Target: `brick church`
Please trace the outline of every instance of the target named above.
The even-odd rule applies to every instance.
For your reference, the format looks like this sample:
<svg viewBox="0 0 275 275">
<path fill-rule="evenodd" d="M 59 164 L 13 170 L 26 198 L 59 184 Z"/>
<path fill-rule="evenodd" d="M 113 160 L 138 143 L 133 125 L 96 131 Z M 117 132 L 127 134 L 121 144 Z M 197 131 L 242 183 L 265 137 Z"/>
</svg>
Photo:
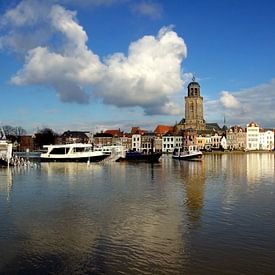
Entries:
<svg viewBox="0 0 275 275">
<path fill-rule="evenodd" d="M 217 132 L 221 132 L 225 129 L 221 129 L 217 123 L 206 123 L 204 118 L 203 103 L 203 98 L 201 95 L 201 91 L 199 83 L 195 81 L 195 79 L 193 76 L 192 82 L 190 82 L 187 88 L 187 96 L 185 96 L 185 116 L 175 127 L 175 131 L 182 134 L 187 137 L 192 137 L 199 135 L 204 135 L 210 133 Z"/>
</svg>

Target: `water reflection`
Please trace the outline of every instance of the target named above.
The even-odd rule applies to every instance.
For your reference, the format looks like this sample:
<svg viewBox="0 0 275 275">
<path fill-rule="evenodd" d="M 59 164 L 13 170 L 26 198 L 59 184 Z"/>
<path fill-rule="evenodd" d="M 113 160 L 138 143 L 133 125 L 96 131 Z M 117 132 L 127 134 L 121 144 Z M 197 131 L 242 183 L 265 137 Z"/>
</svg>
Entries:
<svg viewBox="0 0 275 275">
<path fill-rule="evenodd" d="M 6 196 L 7 201 L 11 200 L 10 199 L 10 194 L 12 191 L 13 184 L 13 180 L 12 169 L 8 168 L 4 169 L 1 169 L 0 178 L 0 196 Z"/>
<path fill-rule="evenodd" d="M 45 274 L 89 273 L 156 274 L 188 274 L 214 271 L 224 273 L 225 259 L 230 259 L 239 270 L 246 271 L 258 270 L 256 264 L 256 256 L 263 260 L 259 274 L 268 273 L 270 265 L 266 251 L 271 254 L 275 252 L 271 244 L 274 239 L 271 228 L 274 227 L 274 200 L 272 196 L 274 189 L 274 154 L 229 154 L 227 155 L 208 155 L 202 162 L 176 161 L 164 156 L 159 164 L 149 164 L 105 163 L 101 164 L 61 163 L 43 163 L 39 169 L 21 170 L 16 169 L 0 170 L 0 251 L 0 273 Z M 238 252 L 240 247 L 247 251 L 245 260 Z M 261 256 L 254 254 L 257 249 L 263 252 Z M 244 262 L 248 262 L 247 269 L 243 269 Z M 263 183 L 253 185 L 258 188 L 256 193 L 252 183 Z M 234 273 L 234 268 L 229 266 L 229 272 Z"/>
<path fill-rule="evenodd" d="M 249 183 L 262 182 L 263 179 L 268 178 L 274 178 L 275 173 L 274 158 L 274 154 L 266 154 L 262 153 L 258 154 L 252 153 L 247 155 L 247 163 L 246 161 L 247 169 L 246 168 L 248 184 Z"/>
<path fill-rule="evenodd" d="M 191 224 L 195 226 L 200 219 L 204 203 L 205 173 L 205 161 L 182 161 L 174 160 L 174 165 L 178 167 L 183 186 L 184 186 L 186 195 L 184 199 L 184 205 L 187 211 L 187 215 L 190 219 Z"/>
</svg>

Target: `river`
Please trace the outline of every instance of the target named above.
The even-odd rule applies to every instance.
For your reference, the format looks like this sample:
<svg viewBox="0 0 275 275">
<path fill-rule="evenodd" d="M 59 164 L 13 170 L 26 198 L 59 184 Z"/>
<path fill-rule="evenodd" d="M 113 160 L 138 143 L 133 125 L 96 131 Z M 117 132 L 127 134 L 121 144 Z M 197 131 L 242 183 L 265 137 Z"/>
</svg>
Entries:
<svg viewBox="0 0 275 275">
<path fill-rule="evenodd" d="M 89 165 L 77 163 L 44 163 L 35 168 L 22 167 L 18 168 L 0 169 L 0 274 L 275 274 L 275 155 L 271 153 L 248 153 L 246 154 L 217 154 L 205 155 L 203 161 L 178 161 L 164 155 L 157 164 L 141 163 L 93 163 Z"/>
</svg>

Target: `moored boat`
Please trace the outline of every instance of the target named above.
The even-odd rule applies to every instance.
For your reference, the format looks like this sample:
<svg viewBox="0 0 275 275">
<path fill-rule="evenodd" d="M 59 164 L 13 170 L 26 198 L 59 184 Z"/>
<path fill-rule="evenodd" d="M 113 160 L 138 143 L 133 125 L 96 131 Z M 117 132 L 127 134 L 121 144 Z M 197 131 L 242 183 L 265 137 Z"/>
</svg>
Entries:
<svg viewBox="0 0 275 275">
<path fill-rule="evenodd" d="M 98 162 L 108 157 L 108 155 L 103 153 L 102 151 L 96 151 L 94 150 L 94 146 L 90 144 L 76 143 L 74 144 L 52 145 L 44 145 L 43 147 L 47 149 L 47 152 L 40 155 L 40 158 L 41 162 Z"/>
<path fill-rule="evenodd" d="M 9 165 L 13 166 L 12 165 L 10 162 L 12 157 L 12 144 L 10 143 L 6 140 L 0 140 L 0 167 L 8 167 Z"/>
<path fill-rule="evenodd" d="M 175 148 L 173 152 L 172 157 L 173 159 L 184 160 L 201 160 L 203 155 L 201 151 L 195 145 L 191 145 L 187 147 Z"/>
<path fill-rule="evenodd" d="M 130 152 L 126 152 L 125 157 L 121 158 L 120 158 L 116 161 L 125 161 L 142 162 L 158 162 L 162 154 L 157 152 L 149 153 L 144 153 L 136 151 L 128 151 Z"/>
</svg>

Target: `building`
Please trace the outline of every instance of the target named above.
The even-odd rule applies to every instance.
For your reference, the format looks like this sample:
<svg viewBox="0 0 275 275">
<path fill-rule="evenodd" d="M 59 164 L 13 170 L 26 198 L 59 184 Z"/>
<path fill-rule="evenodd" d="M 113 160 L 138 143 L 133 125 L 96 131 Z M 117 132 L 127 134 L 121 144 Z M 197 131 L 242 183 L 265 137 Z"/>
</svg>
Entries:
<svg viewBox="0 0 275 275">
<path fill-rule="evenodd" d="M 161 137 L 165 134 L 169 132 L 171 133 L 174 132 L 174 126 L 162 125 L 157 125 L 157 126 L 154 131 L 154 134 L 159 137 Z"/>
<path fill-rule="evenodd" d="M 141 151 L 141 134 L 132 134 L 132 144 L 131 149 L 134 151 Z"/>
<path fill-rule="evenodd" d="M 259 136 L 259 149 L 262 150 L 273 150 L 274 148 L 274 132 L 270 130 L 268 130 L 260 129 Z"/>
<path fill-rule="evenodd" d="M 141 144 L 140 151 L 145 153 L 149 153 L 155 151 L 155 139 L 156 137 L 154 133 L 145 133 L 147 134 L 141 135 Z"/>
<path fill-rule="evenodd" d="M 146 133 L 148 131 L 140 129 L 140 127 L 132 127 L 131 132 L 131 134 L 138 134 L 142 135 Z"/>
<path fill-rule="evenodd" d="M 199 135 L 195 137 L 195 145 L 199 148 L 197 149 L 204 150 L 210 151 L 212 146 L 211 145 L 211 135 L 209 134 L 199 134 Z"/>
<path fill-rule="evenodd" d="M 117 130 L 107 130 L 103 133 L 108 134 L 110 134 L 114 137 L 122 137 L 123 136 L 123 132 L 119 129 Z"/>
<path fill-rule="evenodd" d="M 219 149 L 221 148 L 221 144 L 222 136 L 217 133 L 215 133 L 215 134 L 211 136 L 211 145 L 212 149 Z"/>
<path fill-rule="evenodd" d="M 62 144 L 79 143 L 89 143 L 89 137 L 86 132 L 80 131 L 69 131 L 69 130 L 65 132 L 58 138 L 58 142 L 56 143 Z"/>
<path fill-rule="evenodd" d="M 185 118 L 181 120 L 181 122 L 180 123 L 176 125 L 176 128 L 177 132 L 183 131 L 187 129 L 200 130 L 205 130 L 206 128 L 206 124 L 204 119 L 203 104 L 203 98 L 200 91 L 200 86 L 198 82 L 195 82 L 195 78 L 193 78 L 193 81 L 189 83 L 188 88 L 187 86 L 188 92 L 186 97 L 185 95 Z"/>
<path fill-rule="evenodd" d="M 260 148 L 260 136 L 259 131 L 260 133 L 259 125 L 254 122 L 249 122 L 251 123 L 247 124 L 246 133 L 246 149 L 249 150 L 259 150 Z"/>
<path fill-rule="evenodd" d="M 106 133 L 96 133 L 93 137 L 93 141 L 94 145 L 98 146 L 113 145 L 113 138 L 112 134 Z"/>
<path fill-rule="evenodd" d="M 121 144 L 127 151 L 132 149 L 132 135 L 130 134 L 124 133 L 122 137 L 120 138 Z"/>
<path fill-rule="evenodd" d="M 217 123 L 206 123 L 204 118 L 203 103 L 203 97 L 201 96 L 201 92 L 199 82 L 198 84 L 193 77 L 193 81 L 189 83 L 188 87 L 187 96 L 185 96 L 185 116 L 175 127 L 175 132 L 179 135 L 183 135 L 183 145 L 185 146 L 194 145 L 192 144 L 198 145 L 200 149 L 205 149 L 210 150 L 210 147 L 220 147 L 220 139 L 218 143 L 214 136 L 217 135 L 221 137 L 226 131 L 227 127 L 225 126 L 221 129 Z M 210 137 L 213 136 L 213 138 L 212 142 L 206 137 Z M 211 143 L 215 145 L 212 146 Z"/>
<path fill-rule="evenodd" d="M 34 141 L 33 136 L 27 135 L 23 135 L 25 136 L 20 136 L 19 139 L 18 146 L 17 150 L 20 151 L 34 151 Z"/>
<path fill-rule="evenodd" d="M 240 125 L 237 125 L 230 127 L 226 132 L 227 146 L 229 150 L 244 150 L 246 147 L 246 133 L 244 127 L 243 129 Z"/>
<path fill-rule="evenodd" d="M 162 152 L 166 153 L 170 153 L 174 151 L 174 148 L 178 147 L 182 147 L 183 143 L 183 136 L 179 135 L 177 135 L 170 133 L 168 133 L 162 136 Z"/>
<path fill-rule="evenodd" d="M 185 97 L 185 129 L 189 129 L 190 128 L 198 130 L 205 130 L 206 127 L 204 118 L 203 107 L 203 98 L 200 94 L 200 87 L 199 83 L 194 81 L 196 79 L 192 79 L 194 80 L 188 85 L 188 96 Z"/>
</svg>

